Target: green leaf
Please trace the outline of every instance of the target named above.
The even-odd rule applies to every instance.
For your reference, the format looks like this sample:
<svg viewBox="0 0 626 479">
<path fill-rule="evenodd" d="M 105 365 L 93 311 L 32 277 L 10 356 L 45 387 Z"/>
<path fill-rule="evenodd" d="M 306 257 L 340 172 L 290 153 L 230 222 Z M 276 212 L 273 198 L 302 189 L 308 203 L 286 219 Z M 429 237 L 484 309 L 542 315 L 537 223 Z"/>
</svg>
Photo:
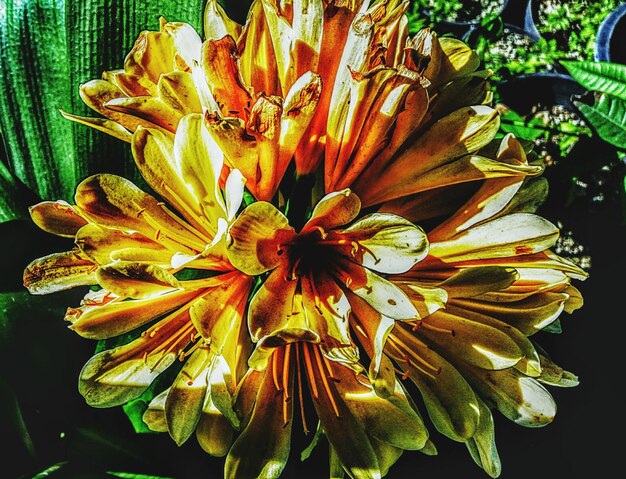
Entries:
<svg viewBox="0 0 626 479">
<path fill-rule="evenodd" d="M 51 466 L 33 476 L 32 479 L 42 479 L 50 477 L 67 465 L 67 462 L 63 462 Z"/>
<path fill-rule="evenodd" d="M 107 471 L 107 475 L 108 474 L 114 477 L 125 479 L 174 479 L 172 478 L 168 478 L 161 476 L 148 475 L 131 473 Z"/>
<path fill-rule="evenodd" d="M 562 65 L 566 68 L 572 77 L 584 87 L 589 90 L 602 92 L 626 100 L 626 65 L 608 62 L 582 61 L 561 61 Z"/>
<path fill-rule="evenodd" d="M 599 136 L 608 143 L 622 149 L 626 149 L 626 101 L 606 94 L 603 94 L 598 98 L 593 106 L 580 102 L 575 102 L 575 104 Z"/>
<path fill-rule="evenodd" d="M 16 219 L 20 219 L 28 217 L 27 205 L 20 201 L 19 189 L 16 178 L 13 176 L 4 163 L 0 162 L 0 223 L 2 223 Z"/>
<path fill-rule="evenodd" d="M 143 420 L 143 415 L 147 409 L 152 399 L 156 396 L 155 392 L 156 382 L 153 382 L 147 390 L 142 395 L 135 399 L 130 401 L 122 406 L 123 410 L 130 421 L 135 432 L 139 434 L 152 433 L 156 433 L 148 427 Z"/>
<path fill-rule="evenodd" d="M 71 202 L 76 184 L 89 174 L 104 172 L 120 174 L 141 184 L 141 180 L 132 160 L 129 145 L 105 134 L 71 122 L 61 117 L 60 109 L 79 115 L 98 116 L 84 105 L 78 94 L 80 84 L 100 77 L 104 71 L 123 67 L 124 59 L 142 30 L 158 30 L 159 18 L 190 23 L 200 34 L 205 0 L 4 0 L 0 10 L 0 127 L 6 141 L 8 169 L 23 183 L 43 199 L 64 199 Z M 2 196 L 9 196 L 1 189 Z M 0 173 L 3 182 L 6 176 Z"/>
<path fill-rule="evenodd" d="M 546 134 L 546 128 L 537 119 L 526 121 L 521 115 L 511 110 L 509 110 L 502 113 L 500 128 L 506 133 L 512 133 L 519 139 L 523 139 L 531 141 L 536 139 Z"/>
<path fill-rule="evenodd" d="M 20 180 L 35 191 L 43 198 L 70 197 L 77 180 L 77 172 L 70 124 L 58 112 L 59 108 L 69 108 L 69 69 L 64 31 L 63 0 L 40 0 L 36 1 L 6 0 L 0 13 L 0 122 L 7 147 L 10 168 Z"/>
<path fill-rule="evenodd" d="M 545 327 L 542 330 L 542 331 L 555 334 L 559 334 L 562 333 L 562 328 L 560 320 L 557 317 L 557 319 L 553 321 Z"/>
</svg>

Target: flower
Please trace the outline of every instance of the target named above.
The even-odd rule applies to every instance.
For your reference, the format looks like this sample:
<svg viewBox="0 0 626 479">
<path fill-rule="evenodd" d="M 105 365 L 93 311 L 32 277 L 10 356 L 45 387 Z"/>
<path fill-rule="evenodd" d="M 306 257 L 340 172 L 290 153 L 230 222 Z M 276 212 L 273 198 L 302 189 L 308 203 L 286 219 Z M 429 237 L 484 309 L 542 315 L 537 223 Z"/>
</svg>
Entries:
<svg viewBox="0 0 626 479">
<path fill-rule="evenodd" d="M 242 176 L 234 169 L 225 181 L 223 194 L 220 185 L 223 162 L 221 153 L 203 130 L 201 114 L 190 114 L 182 118 L 176 135 L 173 139 L 154 129 L 140 127 L 133 136 L 133 154 L 145 179 L 174 209 L 119 176 L 101 174 L 86 178 L 76 189 L 75 204 L 44 202 L 30 208 L 33 221 L 48 232 L 75 238 L 75 249 L 34 260 L 24 271 L 24 284 L 34 294 L 46 294 L 81 285 L 97 285 L 97 289 L 89 291 L 78 308 L 69 308 L 64 318 L 71 323 L 70 328 L 84 337 L 101 340 L 131 333 L 131 340 L 100 352 L 90 359 L 81 371 L 79 389 L 89 404 L 98 407 L 109 407 L 123 404 L 141 395 L 155 379 L 178 360 L 185 362 L 165 396 L 166 429 L 177 443 L 182 443 L 196 430 L 199 442 L 211 453 L 224 454 L 233 431 L 224 435 L 225 446 L 210 434 L 210 423 L 226 420 L 213 411 L 228 403 L 240 376 L 245 372 L 245 357 L 241 357 L 243 316 L 253 278 L 233 268 L 225 255 L 226 230 L 242 200 L 244 186 Z M 138 335 L 138 328 L 150 326 Z"/>
<path fill-rule="evenodd" d="M 98 285 L 65 317 L 77 333 L 97 340 L 130 334 L 125 343 L 97 353 L 82 369 L 79 390 L 96 407 L 118 406 L 145 393 L 152 399 L 142 418 L 152 430 L 168 432 L 179 445 L 194 433 L 207 453 L 225 457 L 225 477 L 276 478 L 282 473 L 290 453 L 296 407 L 305 433 L 316 423 L 312 448 L 323 435 L 329 441 L 331 476 L 382 478 L 406 449 L 436 454 L 420 412 L 419 397 L 432 424 L 441 434 L 465 444 L 476 463 L 494 478 L 502 472 L 494 438 L 493 410 L 523 426 L 540 427 L 551 422 L 557 409 L 545 385 L 573 386 L 578 378 L 556 365 L 530 337 L 582 305 L 582 297 L 571 281 L 586 279 L 586 271 L 551 252 L 559 230 L 537 212 L 547 193 L 542 164 L 511 135 L 499 135 L 499 114 L 490 105 L 489 72 L 480 71 L 478 56 L 462 42 L 425 29 L 409 37 L 404 1 L 255 0 L 243 27 L 230 20 L 215 0 L 209 0 L 205 10 L 204 41 L 189 25 L 162 20 L 159 32 L 142 32 L 121 69 L 81 86 L 82 99 L 105 118 L 66 117 L 129 142 L 139 170 L 157 197 L 144 192 L 123 178 L 100 173 L 77 186 L 75 204 L 43 202 L 30 210 L 34 221 L 46 231 L 74 238 L 77 248 L 33 261 L 25 270 L 25 285 L 37 295 L 77 286 Z M 178 358 L 185 362 L 173 377 L 154 383 Z"/>
</svg>

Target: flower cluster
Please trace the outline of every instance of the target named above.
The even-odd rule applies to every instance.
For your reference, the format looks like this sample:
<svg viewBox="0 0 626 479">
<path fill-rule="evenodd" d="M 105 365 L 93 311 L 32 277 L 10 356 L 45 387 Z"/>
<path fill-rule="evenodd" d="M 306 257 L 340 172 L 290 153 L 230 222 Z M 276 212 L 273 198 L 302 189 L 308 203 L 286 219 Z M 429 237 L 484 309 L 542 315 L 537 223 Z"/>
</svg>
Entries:
<svg viewBox="0 0 626 479">
<path fill-rule="evenodd" d="M 494 478 L 502 470 L 494 441 L 494 410 L 523 426 L 542 426 L 554 419 L 555 404 L 545 385 L 572 386 L 578 379 L 552 362 L 529 337 L 583 304 L 571 280 L 586 278 L 584 270 L 551 252 L 560 231 L 536 212 L 548 192 L 541 163 L 511 135 L 499 136 L 499 115 L 491 106 L 489 72 L 480 70 L 477 55 L 462 42 L 425 29 L 410 38 L 405 13 L 408 2 L 397 0 L 256 0 L 243 27 L 229 19 L 216 0 L 206 2 L 203 40 L 190 25 L 162 20 L 159 32 L 142 32 L 121 68 L 80 86 L 81 98 L 101 116 L 89 118 L 62 113 L 68 118 L 130 143 L 136 164 L 152 191 L 145 192 L 124 178 L 104 173 L 87 178 L 77 186 L 74 204 L 46 201 L 31 207 L 32 220 L 45 231 L 74 239 L 74 249 L 34 260 L 24 271 L 24 285 L 35 295 L 89 286 L 81 305 L 68 310 L 65 318 L 76 333 L 89 339 L 127 338 L 122 344 L 93 355 L 80 374 L 79 390 L 91 406 L 113 407 L 135 399 L 163 378 L 142 418 L 152 430 L 166 432 L 180 445 L 194 435 L 207 453 L 225 457 L 225 478 L 278 478 L 289 457 L 292 435 L 314 431 L 329 442 L 331 477 L 375 478 L 383 476 L 406 449 L 435 454 L 420 408 L 438 432 L 466 445 L 475 462 Z"/>
</svg>

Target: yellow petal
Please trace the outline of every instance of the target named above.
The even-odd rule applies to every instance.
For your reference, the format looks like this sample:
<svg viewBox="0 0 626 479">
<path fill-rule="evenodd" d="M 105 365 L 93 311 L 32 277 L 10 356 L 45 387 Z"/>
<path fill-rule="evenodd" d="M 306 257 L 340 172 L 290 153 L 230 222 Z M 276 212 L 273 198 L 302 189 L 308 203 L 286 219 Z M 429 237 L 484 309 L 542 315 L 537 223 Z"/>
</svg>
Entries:
<svg viewBox="0 0 626 479">
<path fill-rule="evenodd" d="M 397 383 L 394 393 L 387 398 L 381 398 L 377 395 L 372 387 L 357 378 L 351 370 L 340 367 L 333 367 L 333 374 L 341 381 L 337 387 L 346 405 L 368 434 L 387 444 L 406 450 L 417 450 L 422 448 L 428 438 L 428 434 L 420 417 L 411 406 L 401 386 Z"/>
<path fill-rule="evenodd" d="M 330 193 L 323 197 L 317 204 L 312 212 L 311 217 L 302 230 L 303 233 L 311 231 L 315 228 L 320 227 L 325 230 L 329 230 L 349 223 L 354 220 L 360 211 L 361 202 L 357 195 L 348 189 Z"/>
<path fill-rule="evenodd" d="M 406 373 L 420 390 L 430 418 L 437 430 L 453 440 L 462 441 L 472 437 L 475 433 L 479 423 L 479 411 L 478 400 L 472 389 L 457 369 L 402 326 L 397 325 L 390 335 L 387 344 L 386 351 Z"/>
<path fill-rule="evenodd" d="M 44 231 L 60 236 L 69 238 L 74 237 L 78 230 L 88 222 L 79 215 L 77 211 L 65 201 L 60 200 L 55 202 L 49 201 L 44 201 L 29 207 L 29 211 L 31 218 L 36 225 Z"/>
<path fill-rule="evenodd" d="M 135 117 L 144 120 L 142 126 L 157 126 L 171 132 L 175 132 L 181 117 L 182 113 L 174 109 L 158 97 L 146 96 L 144 97 L 133 97 L 129 98 L 123 97 L 111 99 L 104 104 L 106 109 Z"/>
<path fill-rule="evenodd" d="M 523 357 L 522 352 L 517 344 L 508 335 L 496 328 L 489 325 L 472 321 L 458 315 L 451 314 L 446 310 L 441 310 L 425 318 L 419 323 L 416 334 L 427 339 L 434 344 L 434 349 L 443 356 L 456 358 L 485 369 L 502 369 L 513 366 Z"/>
<path fill-rule="evenodd" d="M 177 71 L 164 74 L 160 77 L 158 85 L 158 96 L 166 105 L 184 115 L 192 113 L 202 113 L 202 106 L 197 92 L 192 74 L 188 72 Z"/>
<path fill-rule="evenodd" d="M 120 405 L 141 395 L 154 379 L 176 361 L 177 353 L 186 347 L 191 341 L 191 336 L 195 331 L 189 320 L 188 313 L 184 310 L 175 312 L 154 325 L 141 336 L 128 344 L 114 349 L 102 351 L 91 358 L 84 366 L 80 374 L 79 391 L 85 398 L 88 404 L 97 407 L 111 407 Z"/>
<path fill-rule="evenodd" d="M 227 454 L 233 442 L 234 430 L 228 421 L 211 402 L 210 398 L 208 398 L 196 427 L 196 437 L 200 445 L 204 451 L 213 456 L 222 457 Z"/>
<path fill-rule="evenodd" d="M 215 100 L 220 107 L 222 116 L 233 116 L 243 118 L 250 112 L 253 100 L 250 92 L 245 85 L 240 73 L 237 60 L 239 55 L 235 41 L 232 36 L 228 35 L 220 38 L 209 38 L 202 46 L 202 66 L 212 94 Z"/>
<path fill-rule="evenodd" d="M 200 205 L 202 214 L 209 220 L 211 231 L 216 230 L 219 218 L 227 218 L 226 205 L 219 186 L 220 177 L 224 163 L 224 158 L 223 154 L 204 125 L 200 114 L 183 116 L 178 128 L 174 144 L 174 158 L 176 162 L 176 168 L 184 182 L 187 189 Z M 201 218 L 197 219 L 203 224 Z"/>
<path fill-rule="evenodd" d="M 208 347 L 204 346 L 195 350 L 187 360 L 175 379 L 166 398 L 165 407 L 165 415 L 169 434 L 178 446 L 184 443 L 193 433 L 200 418 L 205 401 L 205 396 L 208 388 L 207 377 L 208 370 L 212 357 Z"/>
<path fill-rule="evenodd" d="M 119 230 L 101 227 L 95 224 L 87 224 L 80 229 L 76 234 L 75 244 L 80 248 L 83 253 L 95 262 L 101 265 L 105 265 L 111 262 L 115 259 L 112 255 L 117 251 L 129 248 L 135 248 L 143 250 L 151 250 L 165 253 L 164 258 L 168 264 L 171 254 L 167 254 L 164 247 L 139 233 L 126 233 Z"/>
<path fill-rule="evenodd" d="M 217 0 L 208 0 L 205 5 L 203 25 L 204 27 L 203 31 L 206 39 L 219 39 L 227 35 L 229 35 L 236 39 L 241 34 L 242 26 L 229 18 Z"/>
<path fill-rule="evenodd" d="M 489 292 L 502 290 L 508 287 L 521 277 L 516 269 L 496 266 L 484 266 L 486 267 L 468 268 L 460 271 L 444 281 L 439 286 L 447 291 L 450 298 L 467 298 L 480 295 Z"/>
<path fill-rule="evenodd" d="M 130 143 L 132 139 L 132 133 L 114 120 L 99 118 L 91 118 L 73 115 L 63 111 L 60 111 L 63 117 L 67 119 L 83 125 L 88 126 L 97 130 L 108 134 L 125 142 Z"/>
<path fill-rule="evenodd" d="M 323 364 L 319 350 L 313 345 L 306 345 L 303 350 L 309 373 L 309 382 L 311 386 L 313 403 L 327 438 L 337 454 L 343 467 L 353 479 L 381 479 L 380 467 L 376 455 L 364 428 L 348 407 L 345 400 L 338 390 L 338 385 L 326 379 L 327 373 L 323 368 Z M 341 365 L 334 365 L 333 374 L 340 374 L 340 370 L 349 375 L 355 373 Z M 354 447 L 357 443 L 360 447 Z"/>
<path fill-rule="evenodd" d="M 311 330 L 319 339 L 319 348 L 325 356 L 334 361 L 353 368 L 359 359 L 359 351 L 351 338 L 349 328 L 349 317 L 351 309 L 351 305 L 345 294 L 335 281 L 328 276 L 320 273 L 314 277 L 302 278 L 301 282 L 303 306 Z M 360 365 L 355 368 L 360 371 Z"/>
<path fill-rule="evenodd" d="M 426 172 L 457 158 L 476 151 L 491 141 L 498 130 L 500 122 L 498 112 L 487 106 L 473 106 L 460 109 L 441 119 L 425 131 L 414 143 L 404 150 L 381 172 L 377 172 L 375 182 L 372 172 L 361 177 L 362 188 L 356 189 L 365 205 L 371 205 L 410 194 L 412 189 L 412 182 Z M 402 184 L 398 185 L 398 178 L 403 178 Z"/>
<path fill-rule="evenodd" d="M 364 266 L 372 270 L 384 273 L 395 274 L 406 272 L 427 255 L 428 251 L 428 240 L 424 231 L 419 227 L 399 216 L 382 213 L 374 213 L 364 217 L 339 233 L 349 241 L 357 243 L 362 249 L 356 260 Z"/>
<path fill-rule="evenodd" d="M 251 278 L 236 271 L 218 276 L 213 278 L 220 283 L 217 287 L 210 288 L 195 301 L 191 307 L 190 312 L 191 319 L 196 328 L 209 343 L 211 351 L 215 354 L 221 354 L 226 340 L 233 331 L 237 331 L 240 324 L 243 320 L 243 315 L 251 283 Z"/>
<path fill-rule="evenodd" d="M 100 267 L 96 274 L 98 282 L 102 287 L 120 296 L 141 299 L 153 297 L 176 290 L 182 287 L 176 278 L 166 270 L 153 265 L 148 265 L 141 263 L 128 263 L 118 262 Z"/>
<path fill-rule="evenodd" d="M 164 391 L 153 398 L 150 402 L 148 407 L 144 412 L 142 416 L 143 421 L 152 431 L 159 432 L 167 432 L 168 430 L 165 415 L 165 402 L 169 389 L 169 388 Z"/>
<path fill-rule="evenodd" d="M 467 366 L 464 370 L 465 374 L 470 376 L 472 383 L 480 392 L 482 396 L 493 402 L 499 411 L 509 419 L 523 426 L 530 427 L 542 427 L 552 422 L 556 413 L 556 405 L 551 395 L 537 380 L 528 377 L 513 369 L 507 369 L 499 371 L 489 371 Z"/>
<path fill-rule="evenodd" d="M 96 271 L 97 267 L 92 261 L 77 250 L 60 253 L 54 253 L 34 260 L 26 266 L 23 275 L 23 283 L 31 294 L 47 294 L 64 290 L 79 286 L 91 285 L 96 283 Z"/>
<path fill-rule="evenodd" d="M 431 243 L 429 255 L 445 262 L 461 261 L 475 259 L 486 259 L 536 253 L 551 247 L 558 239 L 559 231 L 556 227 L 542 217 L 525 213 L 519 213 L 504 216 L 465 231 L 446 241 Z"/>
<path fill-rule="evenodd" d="M 250 275 L 257 275 L 274 268 L 280 263 L 282 252 L 279 248 L 280 244 L 291 239 L 295 233 L 285 216 L 271 204 L 266 202 L 255 202 L 248 206 L 239 216 L 230 228 L 229 232 L 228 257 L 232 264 L 241 271 Z"/>
<path fill-rule="evenodd" d="M 256 394 L 256 400 L 249 420 L 231 448 L 226 459 L 224 477 L 232 477 L 270 479 L 279 477 L 284 468 L 289 456 L 291 437 L 291 424 L 293 401 L 285 401 L 285 394 L 291 397 L 293 391 L 278 391 L 274 383 L 273 376 L 269 369 L 264 375 Z M 281 358 L 279 349 L 271 360 L 276 361 Z"/>
<path fill-rule="evenodd" d="M 126 74 L 135 75 L 142 86 L 148 90 L 151 95 L 155 93 L 157 83 L 161 74 L 169 72 L 174 69 L 174 55 L 175 51 L 173 38 L 169 34 L 161 32 L 151 32 L 145 31 L 140 33 L 133 47 L 125 59 L 124 68 Z"/>
<path fill-rule="evenodd" d="M 354 293 L 363 299 L 375 309 L 386 316 L 399 320 L 412 320 L 418 318 L 418 314 L 416 309 L 403 291 L 392 283 L 362 266 L 347 260 L 342 260 L 340 265 L 337 280 L 344 285 Z"/>
<path fill-rule="evenodd" d="M 198 293 L 194 291 L 176 291 L 153 298 L 129 301 L 115 301 L 98 304 L 87 303 L 79 308 L 70 308 L 66 314 L 65 319 L 71 322 L 70 328 L 83 337 L 93 339 L 104 339 L 124 334 L 157 318 L 192 300 Z"/>
<path fill-rule="evenodd" d="M 480 399 L 478 402 L 480 409 L 480 422 L 475 435 L 471 438 L 467 440 L 466 445 L 476 464 L 483 468 L 488 475 L 494 479 L 500 476 L 501 470 L 501 463 L 495 442 L 494 421 L 490 410 Z"/>
<path fill-rule="evenodd" d="M 195 253 L 185 245 L 197 248 L 196 251 L 202 251 L 206 243 L 193 233 L 190 228 L 185 225 L 164 207 L 153 197 L 142 191 L 128 180 L 118 176 L 106 174 L 102 174 L 89 177 L 78 185 L 75 196 L 76 204 L 79 211 L 91 220 L 101 225 L 129 231 L 136 231 L 165 245 L 174 247 L 178 251 L 190 253 Z"/>
</svg>

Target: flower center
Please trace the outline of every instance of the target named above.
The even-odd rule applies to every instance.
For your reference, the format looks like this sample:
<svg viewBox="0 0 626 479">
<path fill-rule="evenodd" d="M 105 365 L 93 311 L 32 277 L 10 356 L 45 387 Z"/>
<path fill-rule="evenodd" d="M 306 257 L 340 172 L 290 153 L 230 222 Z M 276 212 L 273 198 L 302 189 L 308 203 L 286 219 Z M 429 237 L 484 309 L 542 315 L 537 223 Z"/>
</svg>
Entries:
<svg viewBox="0 0 626 479">
<path fill-rule="evenodd" d="M 304 275 L 311 275 L 315 276 L 318 273 L 332 270 L 332 266 L 337 256 L 341 253 L 336 247 L 340 242 L 326 239 L 327 235 L 322 228 L 317 228 L 309 232 L 298 234 L 290 240 L 279 245 L 278 250 L 278 255 L 285 255 L 289 266 L 289 280 L 293 280 Z"/>
</svg>

